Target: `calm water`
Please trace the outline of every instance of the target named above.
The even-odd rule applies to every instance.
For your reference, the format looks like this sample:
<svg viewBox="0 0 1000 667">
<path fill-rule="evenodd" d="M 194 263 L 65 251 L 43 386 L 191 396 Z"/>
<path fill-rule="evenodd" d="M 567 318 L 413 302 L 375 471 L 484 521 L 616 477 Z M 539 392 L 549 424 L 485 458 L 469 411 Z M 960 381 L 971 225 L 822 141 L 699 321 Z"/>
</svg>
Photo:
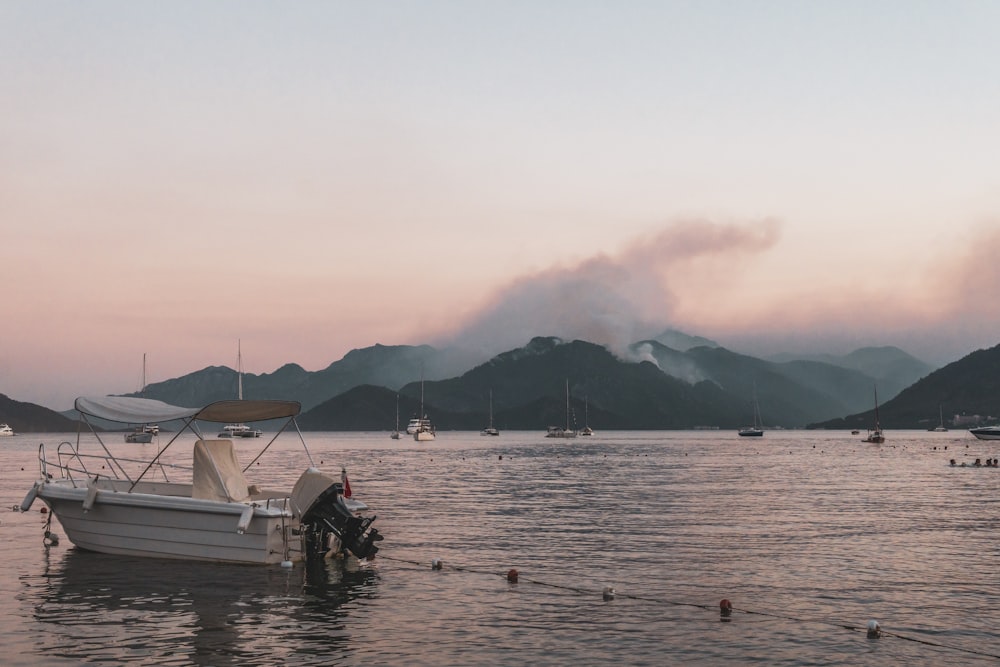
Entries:
<svg viewBox="0 0 1000 667">
<path fill-rule="evenodd" d="M 75 550 L 65 537 L 54 547 L 43 546 L 40 501 L 26 514 L 13 512 L 37 475 L 36 451 L 39 441 L 52 448 L 67 436 L 20 436 L 0 441 L 0 494 L 3 498 L 0 634 L 4 665 L 154 664 L 161 665 L 580 665 L 747 664 L 778 665 L 995 664 L 1000 653 L 999 469 L 950 468 L 948 462 L 1000 456 L 1000 443 L 979 442 L 966 433 L 889 432 L 885 446 L 866 445 L 845 432 L 770 432 L 758 442 L 721 432 L 613 432 L 559 443 L 525 431 L 487 439 L 475 433 L 444 432 L 433 444 L 390 440 L 387 434 L 314 434 L 308 438 L 314 459 L 330 472 L 346 465 L 355 494 L 371 505 L 385 539 L 375 564 L 329 562 L 315 569 L 208 565 L 104 556 Z M 292 483 L 308 462 L 296 440 L 286 440 L 247 475 L 252 481 Z M 870 641 L 862 629 L 873 618 L 891 635 Z M 729 598 L 736 610 L 727 622 L 720 620 L 718 602 Z M 237 443 L 244 461 L 261 441 Z M 190 455 L 190 442 L 171 450 L 178 461 Z M 517 568 L 520 583 L 508 584 L 505 572 Z M 602 599 L 604 586 L 616 588 L 616 599 Z M 444 569 L 432 570 L 431 559 L 442 559 Z"/>
</svg>

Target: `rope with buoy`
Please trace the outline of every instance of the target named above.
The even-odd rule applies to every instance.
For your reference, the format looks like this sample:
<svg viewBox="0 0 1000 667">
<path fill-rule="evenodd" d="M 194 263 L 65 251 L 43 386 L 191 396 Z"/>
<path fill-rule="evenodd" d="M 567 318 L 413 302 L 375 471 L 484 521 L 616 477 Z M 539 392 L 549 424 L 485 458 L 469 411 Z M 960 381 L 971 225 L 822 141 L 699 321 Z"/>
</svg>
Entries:
<svg viewBox="0 0 1000 667">
<path fill-rule="evenodd" d="M 851 631 L 864 632 L 868 638 L 888 637 L 923 645 L 979 656 L 1000 659 L 1000 654 L 894 633 L 883 629 L 877 621 L 869 621 L 865 626 L 822 619 L 808 619 L 772 612 L 753 610 L 734 607 L 729 599 L 722 599 L 718 606 L 707 604 L 672 600 L 636 594 L 620 593 L 608 585 L 600 593 L 605 601 L 611 601 L 617 597 L 656 604 L 665 604 L 678 607 L 689 607 L 707 610 L 719 609 L 721 621 L 727 622 L 732 620 L 732 615 L 737 612 L 742 614 L 796 622 L 830 626 Z M 430 561 L 430 569 L 439 571 L 446 569 L 461 573 L 503 577 L 510 583 L 524 583 L 586 595 L 598 593 L 592 589 L 522 577 L 516 568 L 503 573 L 466 566 L 456 565 L 446 565 L 441 559 L 435 558 Z M 420 561 L 389 556 L 380 553 L 378 559 L 411 565 L 422 568 L 428 564 Z"/>
</svg>

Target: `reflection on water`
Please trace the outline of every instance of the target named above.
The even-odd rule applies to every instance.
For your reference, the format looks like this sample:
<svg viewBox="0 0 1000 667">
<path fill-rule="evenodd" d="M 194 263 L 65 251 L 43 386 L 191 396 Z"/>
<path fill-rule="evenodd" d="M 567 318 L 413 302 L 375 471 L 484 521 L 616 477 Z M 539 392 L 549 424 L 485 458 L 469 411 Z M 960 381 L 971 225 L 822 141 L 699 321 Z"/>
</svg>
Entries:
<svg viewBox="0 0 1000 667">
<path fill-rule="evenodd" d="M 47 654 L 82 662 L 114 662 L 155 655 L 157 664 L 236 665 L 272 665 L 296 654 L 349 656 L 342 607 L 359 596 L 374 596 L 379 579 L 373 568 L 359 567 L 356 559 L 323 561 L 292 569 L 141 559 L 92 553 L 73 548 L 53 558 L 51 552 L 42 576 L 28 580 L 20 599 L 32 607 L 35 620 L 46 628 Z"/>
<path fill-rule="evenodd" d="M 1000 549 L 1000 470 L 949 467 L 951 457 L 968 462 L 1000 456 L 1000 443 L 983 442 L 963 433 L 891 433 L 888 444 L 874 448 L 843 432 L 769 432 L 761 442 L 743 443 L 734 433 L 680 432 L 599 433 L 590 440 L 553 444 L 538 433 L 504 433 L 499 439 L 445 432 L 431 445 L 389 440 L 387 434 L 324 434 L 311 438 L 314 459 L 327 470 L 346 465 L 354 492 L 374 510 L 385 540 L 374 565 L 332 561 L 310 569 L 200 564 L 106 556 L 77 551 L 65 539 L 55 548 L 42 547 L 40 514 L 8 514 L 1 525 L 0 558 L 11 566 L 0 577 L 0 635 L 9 651 L 4 667 L 41 664 L 276 665 L 472 665 L 479 664 L 584 665 L 741 664 L 774 665 L 995 664 L 1000 647 L 1000 592 L 994 582 Z M 7 506 L 20 502 L 36 474 L 30 467 L 38 442 L 0 448 L 0 490 Z M 291 484 L 308 462 L 294 444 L 257 464 L 247 476 Z M 875 618 L 890 635 L 870 641 L 862 629 Z M 717 606 L 726 597 L 735 610 L 722 624 Z M 520 571 L 520 583 L 510 584 L 503 575 L 512 567 Z M 602 599 L 606 585 L 618 591 L 614 601 Z M 432 571 L 435 557 L 447 565 Z"/>
</svg>

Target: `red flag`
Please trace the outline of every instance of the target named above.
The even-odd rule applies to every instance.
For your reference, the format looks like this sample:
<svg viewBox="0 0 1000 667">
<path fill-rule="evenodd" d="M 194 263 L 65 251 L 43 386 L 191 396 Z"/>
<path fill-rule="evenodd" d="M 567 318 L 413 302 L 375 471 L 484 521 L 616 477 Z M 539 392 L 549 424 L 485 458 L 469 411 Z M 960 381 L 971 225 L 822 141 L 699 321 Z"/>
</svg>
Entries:
<svg viewBox="0 0 1000 667">
<path fill-rule="evenodd" d="M 352 495 L 350 484 L 346 474 L 346 470 L 342 470 L 342 476 L 343 494 L 345 498 L 350 498 Z"/>
</svg>

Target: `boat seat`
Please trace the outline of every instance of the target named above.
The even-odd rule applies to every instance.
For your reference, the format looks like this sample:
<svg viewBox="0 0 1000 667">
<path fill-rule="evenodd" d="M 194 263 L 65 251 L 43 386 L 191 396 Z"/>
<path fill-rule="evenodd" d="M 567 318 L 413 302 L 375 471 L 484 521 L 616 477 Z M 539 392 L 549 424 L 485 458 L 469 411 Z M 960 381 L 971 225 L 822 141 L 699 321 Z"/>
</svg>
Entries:
<svg viewBox="0 0 1000 667">
<path fill-rule="evenodd" d="M 193 468 L 192 498 L 211 500 L 222 502 L 244 502 L 250 499 L 251 494 L 250 487 L 237 460 L 232 441 L 228 439 L 217 439 L 213 440 L 197 440 L 194 447 Z"/>
</svg>

